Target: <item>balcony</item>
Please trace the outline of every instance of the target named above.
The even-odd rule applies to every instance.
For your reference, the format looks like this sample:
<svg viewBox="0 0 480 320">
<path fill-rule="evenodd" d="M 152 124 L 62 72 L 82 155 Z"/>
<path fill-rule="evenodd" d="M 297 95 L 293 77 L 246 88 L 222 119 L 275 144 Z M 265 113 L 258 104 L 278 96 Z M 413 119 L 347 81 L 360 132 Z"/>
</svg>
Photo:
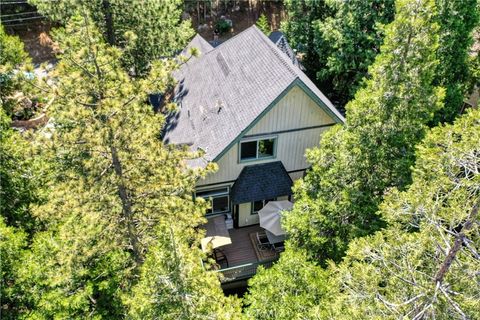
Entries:
<svg viewBox="0 0 480 320">
<path fill-rule="evenodd" d="M 257 232 L 265 232 L 265 230 L 258 225 L 251 226 L 237 229 L 232 229 L 228 230 L 232 243 L 215 249 L 221 253 L 222 258 L 227 258 L 218 261 L 218 269 L 213 272 L 219 273 L 222 285 L 229 283 L 249 279 L 256 273 L 258 266 L 270 267 L 280 257 L 273 247 L 268 246 L 258 246 L 256 236 Z"/>
</svg>

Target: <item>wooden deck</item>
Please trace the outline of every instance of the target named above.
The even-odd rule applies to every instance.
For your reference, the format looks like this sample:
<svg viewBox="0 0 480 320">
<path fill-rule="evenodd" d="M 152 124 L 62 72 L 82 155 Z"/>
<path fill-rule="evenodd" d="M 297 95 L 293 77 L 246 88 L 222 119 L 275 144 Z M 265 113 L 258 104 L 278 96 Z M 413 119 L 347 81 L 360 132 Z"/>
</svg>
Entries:
<svg viewBox="0 0 480 320">
<path fill-rule="evenodd" d="M 229 267 L 233 267 L 249 263 L 254 263 L 258 262 L 258 259 L 249 236 L 250 233 L 252 233 L 265 230 L 258 225 L 246 227 L 235 229 L 230 229 L 229 232 L 232 242 L 232 244 L 221 247 L 220 249 L 224 252 L 228 259 Z"/>
</svg>

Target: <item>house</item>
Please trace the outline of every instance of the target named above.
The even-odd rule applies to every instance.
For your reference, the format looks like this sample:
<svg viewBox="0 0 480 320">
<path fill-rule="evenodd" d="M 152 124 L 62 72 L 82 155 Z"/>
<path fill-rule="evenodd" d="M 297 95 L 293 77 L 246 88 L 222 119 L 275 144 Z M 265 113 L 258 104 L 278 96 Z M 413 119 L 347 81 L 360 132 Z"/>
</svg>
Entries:
<svg viewBox="0 0 480 320">
<path fill-rule="evenodd" d="M 200 55 L 189 59 L 174 76 L 179 80 L 175 93 L 175 99 L 178 104 L 178 111 L 168 117 L 163 140 L 170 144 L 188 145 L 192 150 L 203 150 L 204 157 L 190 161 L 189 166 L 204 167 L 211 161 L 219 165 L 218 171 L 197 182 L 196 197 L 202 197 L 211 202 L 211 208 L 207 214 L 207 218 L 226 216 L 225 224 L 231 235 L 239 230 L 258 227 L 259 220 L 257 212 L 270 200 L 291 199 L 293 181 L 303 176 L 308 166 L 304 155 L 306 149 L 318 145 L 321 135 L 333 125 L 344 122 L 344 118 L 331 103 L 304 73 L 284 36 L 280 33 L 272 33 L 271 38 L 267 37 L 254 25 L 215 48 L 197 34 L 183 52 L 187 56 L 188 48 L 195 47 L 200 51 Z"/>
</svg>

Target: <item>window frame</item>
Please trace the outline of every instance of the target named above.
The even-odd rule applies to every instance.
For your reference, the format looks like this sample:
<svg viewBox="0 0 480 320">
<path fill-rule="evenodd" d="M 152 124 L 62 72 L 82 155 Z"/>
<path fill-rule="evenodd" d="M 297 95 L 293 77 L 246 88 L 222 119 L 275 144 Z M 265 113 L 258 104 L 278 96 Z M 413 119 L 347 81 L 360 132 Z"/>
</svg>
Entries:
<svg viewBox="0 0 480 320">
<path fill-rule="evenodd" d="M 277 198 L 279 197 L 275 197 L 271 199 L 266 199 L 255 201 L 253 201 L 250 203 L 251 205 L 250 215 L 258 215 L 258 211 L 262 210 L 261 209 L 257 211 L 254 211 L 254 203 L 257 202 L 262 201 L 263 203 L 262 209 L 265 207 L 266 203 L 264 202 L 269 201 L 277 201 Z"/>
<path fill-rule="evenodd" d="M 259 161 L 273 159 L 277 158 L 277 154 L 278 136 L 276 135 L 272 136 L 265 136 L 247 139 L 246 139 L 239 141 L 238 146 L 238 163 L 243 163 L 248 162 Z M 271 156 L 263 157 L 259 157 L 259 141 L 263 141 L 261 140 L 273 140 L 273 155 Z M 243 143 L 247 143 L 250 142 L 256 142 L 256 154 L 255 158 L 252 158 L 242 159 L 242 145 Z"/>
<path fill-rule="evenodd" d="M 230 186 L 226 186 L 222 187 L 214 188 L 200 190 L 196 190 L 195 193 L 195 199 L 198 197 L 202 198 L 206 201 L 210 202 L 210 208 L 211 212 L 206 212 L 206 216 L 211 216 L 231 212 L 230 190 Z M 220 198 L 222 197 L 227 197 L 227 209 L 223 211 L 219 211 L 215 212 L 213 206 L 213 199 L 216 198 Z M 198 195 L 200 193 L 208 193 L 206 196 Z"/>
</svg>

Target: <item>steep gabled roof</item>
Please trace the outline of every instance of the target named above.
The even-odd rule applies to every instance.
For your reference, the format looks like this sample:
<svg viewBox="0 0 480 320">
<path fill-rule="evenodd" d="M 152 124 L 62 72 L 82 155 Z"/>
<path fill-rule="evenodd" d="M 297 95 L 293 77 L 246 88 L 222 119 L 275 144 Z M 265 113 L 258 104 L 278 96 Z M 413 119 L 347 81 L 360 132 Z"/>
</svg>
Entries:
<svg viewBox="0 0 480 320">
<path fill-rule="evenodd" d="M 167 143 L 190 145 L 193 150 L 201 149 L 205 151 L 204 159 L 192 162 L 191 165 L 202 166 L 211 161 L 216 161 L 256 121 L 285 94 L 295 85 L 299 85 L 311 97 L 337 122 L 343 122 L 344 118 L 304 73 L 267 37 L 255 25 L 216 47 L 203 52 L 201 56 L 185 63 L 175 75 L 178 82 L 175 92 L 175 99 L 178 104 L 178 111 L 168 117 L 163 140 Z M 203 43 L 198 35 L 192 41 Z"/>
</svg>

